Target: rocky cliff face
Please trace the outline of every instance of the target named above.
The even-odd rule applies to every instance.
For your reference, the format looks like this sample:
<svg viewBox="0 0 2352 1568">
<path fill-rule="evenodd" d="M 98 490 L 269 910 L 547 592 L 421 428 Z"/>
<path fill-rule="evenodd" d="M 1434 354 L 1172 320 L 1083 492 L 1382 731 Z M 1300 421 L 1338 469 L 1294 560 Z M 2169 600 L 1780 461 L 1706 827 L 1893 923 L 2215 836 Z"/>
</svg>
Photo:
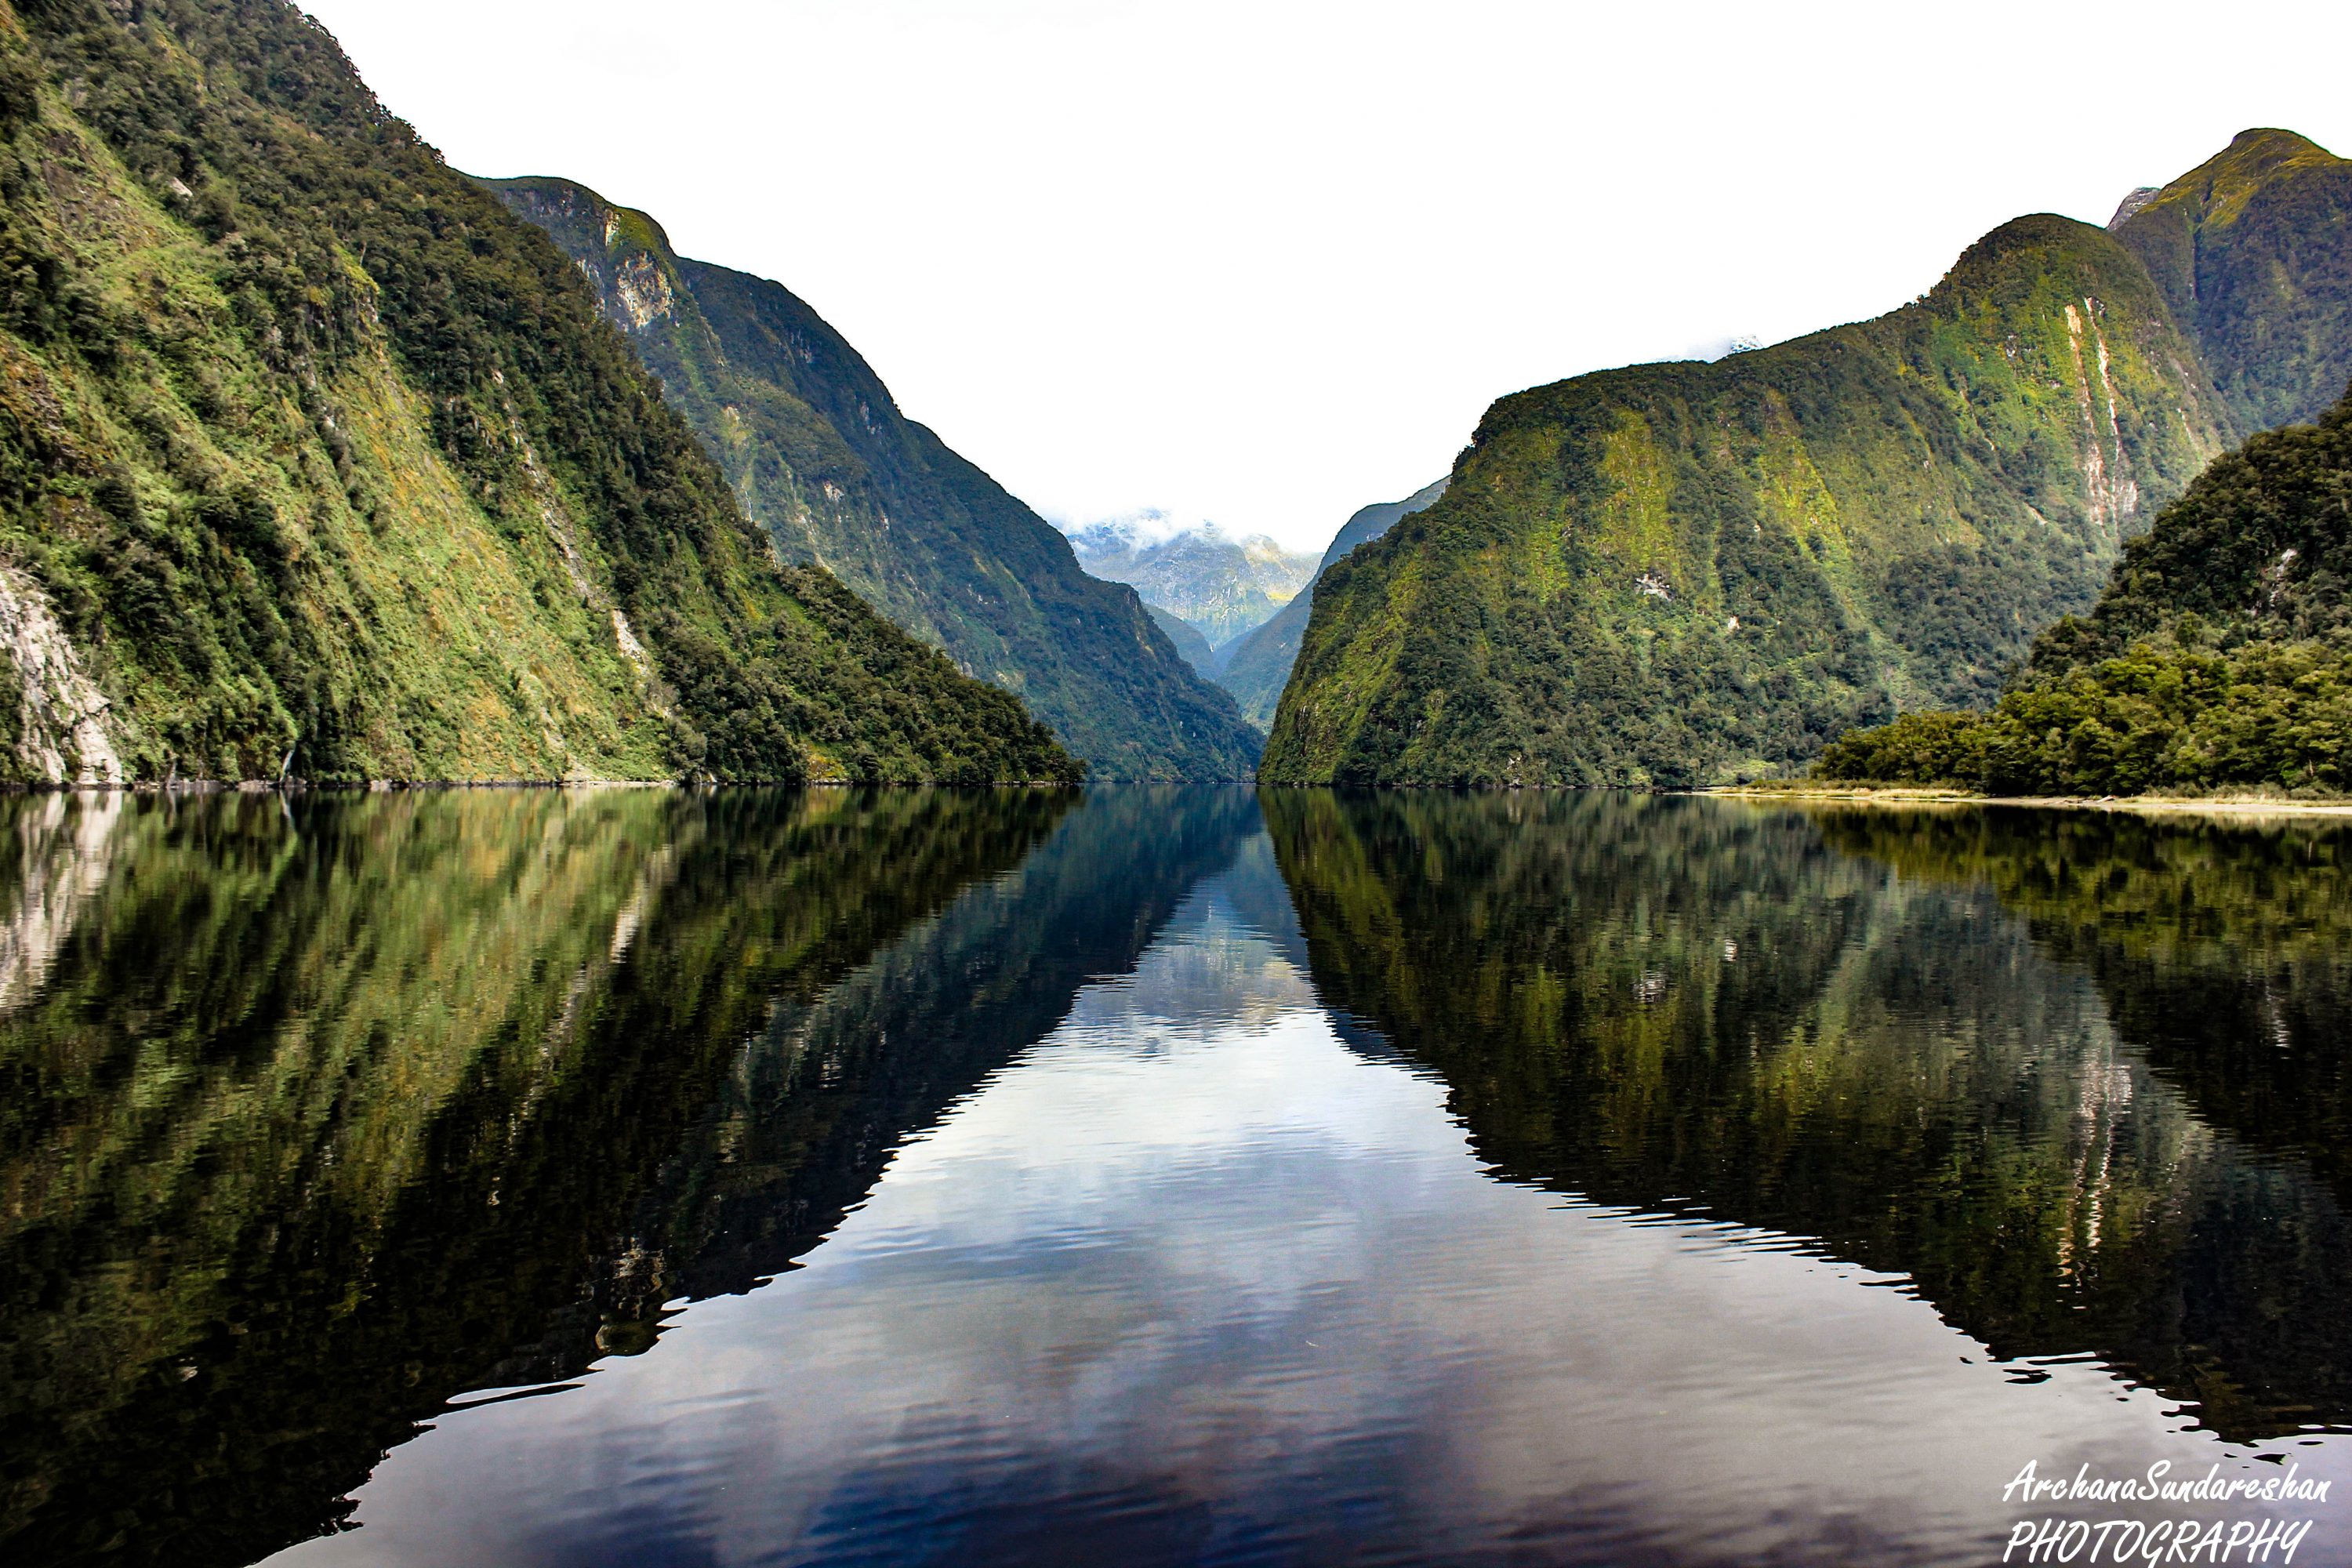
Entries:
<svg viewBox="0 0 2352 1568">
<path fill-rule="evenodd" d="M 1297 668 L 1275 721 L 1263 772 L 1287 782 L 1576 784 L 1700 783 L 1760 773 L 1813 756 L 1832 734 L 1909 706 L 1984 703 L 2042 625 L 2091 601 L 2126 539 L 2232 438 L 2237 426 L 2147 270 L 2116 236 L 2060 217 L 2011 222 L 1975 245 L 1932 291 L 1892 315 L 1717 362 L 1635 366 L 1506 397 L 1489 411 L 1441 500 L 1334 565 L 1318 584 Z"/>
<path fill-rule="evenodd" d="M 1249 773 L 1258 741 L 1223 693 L 1198 678 L 1129 589 L 1087 576 L 1060 533 L 900 410 L 864 359 L 807 305 L 777 283 L 676 256 L 658 223 L 567 180 L 533 178 L 481 183 L 511 210 L 543 228 L 594 288 L 605 317 L 620 329 L 785 561 L 814 563 L 836 575 L 900 626 L 946 651 L 962 670 L 1015 693 L 1102 777 L 1234 778 Z"/>
</svg>

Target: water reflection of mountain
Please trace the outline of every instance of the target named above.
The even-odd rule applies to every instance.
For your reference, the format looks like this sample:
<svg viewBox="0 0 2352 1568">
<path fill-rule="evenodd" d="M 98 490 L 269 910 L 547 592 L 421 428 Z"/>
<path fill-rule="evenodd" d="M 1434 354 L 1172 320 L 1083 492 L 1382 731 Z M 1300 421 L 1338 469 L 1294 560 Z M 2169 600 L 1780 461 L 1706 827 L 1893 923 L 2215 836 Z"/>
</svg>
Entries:
<svg viewBox="0 0 2352 1568">
<path fill-rule="evenodd" d="M 40 1561 L 241 1563 L 333 1524 L 343 1495 L 455 1391 L 574 1376 L 597 1354 L 647 1343 L 665 1297 L 744 1286 L 786 1264 L 869 1186 L 897 1142 L 1057 1019 L 1087 977 L 1129 963 L 1192 881 L 1223 860 L 1255 811 L 1244 795 L 1172 824 L 1165 802 L 1139 790 L 1089 800 L 1025 793 L 480 795 L 120 805 L 90 861 L 89 807 L 17 802 L 17 862 L 0 894 L 12 990 L 0 1023 L 1 1309 L 7 1317 L 0 1540 Z"/>
<path fill-rule="evenodd" d="M 2102 1353 L 2241 1436 L 2352 1420 L 2352 1227 L 2296 1127 L 2342 1080 L 2326 1051 L 2281 1052 L 2259 1082 L 2206 1099 L 2200 1083 L 2228 1065 L 2179 1066 L 2210 1047 L 2242 1059 L 2258 1045 L 2234 1032 L 2277 996 L 2279 970 L 2231 966 L 2275 940 L 2317 959 L 2326 941 L 2300 935 L 2325 886 L 2250 875 L 2233 900 L 2199 884 L 2195 920 L 2097 963 L 2054 937 L 2051 918 L 2017 919 L 1998 867 L 2055 852 L 2095 903 L 2167 863 L 2156 838 L 2050 847 L 2045 819 L 1969 841 L 1969 865 L 1935 822 L 1864 827 L 1727 803 L 1616 796 L 1281 794 L 1265 796 L 1267 819 L 1327 1004 L 1356 1013 L 1449 1084 L 1450 1102 L 1498 1173 L 1646 1210 L 1693 1210 L 1814 1240 L 1827 1252 L 1909 1277 L 1946 1316 L 2006 1356 Z M 2280 1016 L 2326 1022 L 2323 999 L 2342 995 L 2339 968 L 2296 983 Z M 2205 1016 L 2137 1035 L 2144 1015 L 2194 995 Z"/>
<path fill-rule="evenodd" d="M 2199 1116 L 2247 1145 L 2308 1163 L 2327 1180 L 2340 1203 L 2352 1203 L 2352 833 L 2332 822 L 2294 817 L 2258 821 L 2032 812 L 2022 809 L 1894 812 L 1848 809 L 1816 812 L 1825 840 L 1843 851 L 1879 859 L 1912 878 L 1990 889 L 2007 910 L 2024 917 L 2045 950 L 2090 970 L 2119 1034 L 2189 1098 Z"/>
</svg>

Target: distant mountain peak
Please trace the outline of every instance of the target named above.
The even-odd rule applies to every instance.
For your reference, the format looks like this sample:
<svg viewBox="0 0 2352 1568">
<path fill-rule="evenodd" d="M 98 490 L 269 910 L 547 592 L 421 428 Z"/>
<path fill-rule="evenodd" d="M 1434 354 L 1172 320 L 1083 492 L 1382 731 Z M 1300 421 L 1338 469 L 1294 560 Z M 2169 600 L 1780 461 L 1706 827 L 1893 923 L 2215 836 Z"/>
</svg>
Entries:
<svg viewBox="0 0 2352 1568">
<path fill-rule="evenodd" d="M 2105 226 L 2112 233 L 2161 194 L 2162 186 L 2141 186 L 2136 188 L 2125 196 Z"/>
<path fill-rule="evenodd" d="M 1235 537 L 1212 521 L 1181 523 L 1166 512 L 1152 509 L 1077 526 L 1063 525 L 1082 568 L 1097 578 L 1130 584 L 1150 604 L 1183 619 L 1215 646 L 1228 642 L 1269 619 L 1310 580 L 1318 563 L 1316 556 L 1290 552 L 1264 533 Z"/>
<path fill-rule="evenodd" d="M 1315 583 L 1311 581 L 1273 617 L 1222 649 L 1215 679 L 1234 696 L 1247 719 L 1262 729 L 1271 724 L 1276 704 L 1299 651 L 1310 613 Z M 1351 515 L 1324 552 L 1316 578 L 1358 547 L 1382 535 L 1398 521 L 1435 503 L 1447 490 L 1451 475 L 1443 477 L 1400 501 L 1366 506 Z"/>
</svg>

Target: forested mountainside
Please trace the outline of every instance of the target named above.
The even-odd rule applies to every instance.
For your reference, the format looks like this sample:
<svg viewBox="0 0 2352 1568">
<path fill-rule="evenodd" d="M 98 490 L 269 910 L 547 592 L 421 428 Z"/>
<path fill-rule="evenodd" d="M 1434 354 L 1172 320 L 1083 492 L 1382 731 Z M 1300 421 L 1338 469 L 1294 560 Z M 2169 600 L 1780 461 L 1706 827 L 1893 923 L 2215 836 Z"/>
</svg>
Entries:
<svg viewBox="0 0 2352 1568">
<path fill-rule="evenodd" d="M 2063 619 L 2037 640 L 2023 672 L 1991 712 L 1923 712 L 1843 737 L 1827 750 L 1816 770 L 1823 777 L 1873 782 L 1955 784 L 1999 794 L 2105 795 L 2250 785 L 2337 791 L 2352 788 L 2352 394 L 2316 423 L 2262 433 L 2216 462 L 2124 552 L 2110 584 L 2088 617 Z"/>
<path fill-rule="evenodd" d="M 2316 419 L 2352 384 L 2352 163 L 2285 130 L 2243 132 L 2221 154 L 2127 207 L 2113 226 L 2117 238 L 2146 264 L 2242 431 Z"/>
<path fill-rule="evenodd" d="M 1447 481 L 1443 478 L 1402 501 L 1370 505 L 1356 511 L 1335 537 L 1318 563 L 1316 576 L 1272 617 L 1226 647 L 1215 678 L 1237 700 L 1245 718 L 1261 728 L 1269 725 L 1297 655 L 1308 618 L 1316 580 L 1335 563 L 1369 540 L 1380 537 L 1402 517 L 1427 508 L 1444 494 Z"/>
<path fill-rule="evenodd" d="M 1273 781 L 1360 784 L 1686 784 L 1754 776 L 1812 758 L 1833 734 L 1906 708 L 1988 702 L 2038 629 L 2090 602 L 2144 511 L 2177 495 L 2236 428 L 2142 264 L 2105 230 L 2041 215 L 2008 223 L 1971 247 L 1931 292 L 1886 316 L 1715 362 L 1643 365 L 1591 374 L 1503 399 L 1488 411 L 1443 499 L 1335 564 L 1318 584 L 1297 668 L 1276 717 L 1261 775 Z"/>
<path fill-rule="evenodd" d="M 1258 740 L 1222 692 L 1199 678 L 1154 625 L 1133 591 L 1087 575 L 1062 534 L 900 410 L 859 353 L 781 284 L 677 256 L 656 221 L 564 179 L 531 178 L 481 183 L 516 213 L 543 228 L 590 279 L 598 300 L 722 469 L 742 505 L 788 561 L 821 564 L 911 633 L 945 649 L 963 670 L 1015 692 L 1099 775 L 1124 778 L 1240 778 L 1254 767 Z"/>
<path fill-rule="evenodd" d="M 1278 612 L 1312 576 L 1316 557 L 1286 551 L 1265 534 L 1234 537 L 1212 524 L 1156 537 L 1150 528 L 1157 514 L 1139 519 L 1109 520 L 1076 530 L 1069 537 L 1079 562 L 1091 575 L 1133 585 L 1148 604 L 1165 609 L 1193 626 L 1214 648 L 1222 648 Z"/>
<path fill-rule="evenodd" d="M 8 278 L 0 338 L 0 634 L 19 700 L 0 701 L 7 776 L 18 780 L 575 777 L 1069 779 L 1077 768 L 1017 703 L 888 626 L 821 570 L 782 569 L 561 254 L 442 160 L 378 103 L 324 31 L 281 0 L 47 1 L 0 12 L 0 255 Z"/>
<path fill-rule="evenodd" d="M 1145 606 L 1149 615 L 1189 665 L 1198 673 L 1205 677 L 1213 677 L 1217 663 L 1217 653 L 1199 629 L 1172 612 L 1147 601 Z"/>
</svg>

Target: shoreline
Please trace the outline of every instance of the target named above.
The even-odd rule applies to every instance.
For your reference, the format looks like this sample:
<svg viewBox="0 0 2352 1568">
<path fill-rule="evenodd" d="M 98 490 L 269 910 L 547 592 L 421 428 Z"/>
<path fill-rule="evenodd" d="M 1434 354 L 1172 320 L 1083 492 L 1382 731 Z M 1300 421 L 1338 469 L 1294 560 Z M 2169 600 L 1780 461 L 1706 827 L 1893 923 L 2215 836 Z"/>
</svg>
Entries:
<svg viewBox="0 0 2352 1568">
<path fill-rule="evenodd" d="M 92 781 L 0 783 L 0 795 L 105 794 L 184 795 L 348 795 L 475 790 L 559 790 L 643 789 L 662 790 L 917 788 L 994 789 L 1060 789 L 1086 787 L 1087 781 L 1000 780 L 979 784 L 947 784 L 933 780 L 884 782 L 830 777 L 795 781 L 709 781 L 669 779 L 605 779 L 602 778 L 424 780 L 378 779 L 347 783 L 315 783 L 296 778 L 279 782 L 261 780 Z"/>
<path fill-rule="evenodd" d="M 2284 816 L 2352 816 L 2352 798 L 2308 799 L 2246 795 L 2201 796 L 2155 795 L 2122 796 L 2000 796 L 1952 788 L 1793 783 L 1722 786 L 1695 793 L 1717 798 L 1875 806 L 2011 806 L 2042 810 L 2171 815 L 2206 815 L 2237 817 Z"/>
</svg>

